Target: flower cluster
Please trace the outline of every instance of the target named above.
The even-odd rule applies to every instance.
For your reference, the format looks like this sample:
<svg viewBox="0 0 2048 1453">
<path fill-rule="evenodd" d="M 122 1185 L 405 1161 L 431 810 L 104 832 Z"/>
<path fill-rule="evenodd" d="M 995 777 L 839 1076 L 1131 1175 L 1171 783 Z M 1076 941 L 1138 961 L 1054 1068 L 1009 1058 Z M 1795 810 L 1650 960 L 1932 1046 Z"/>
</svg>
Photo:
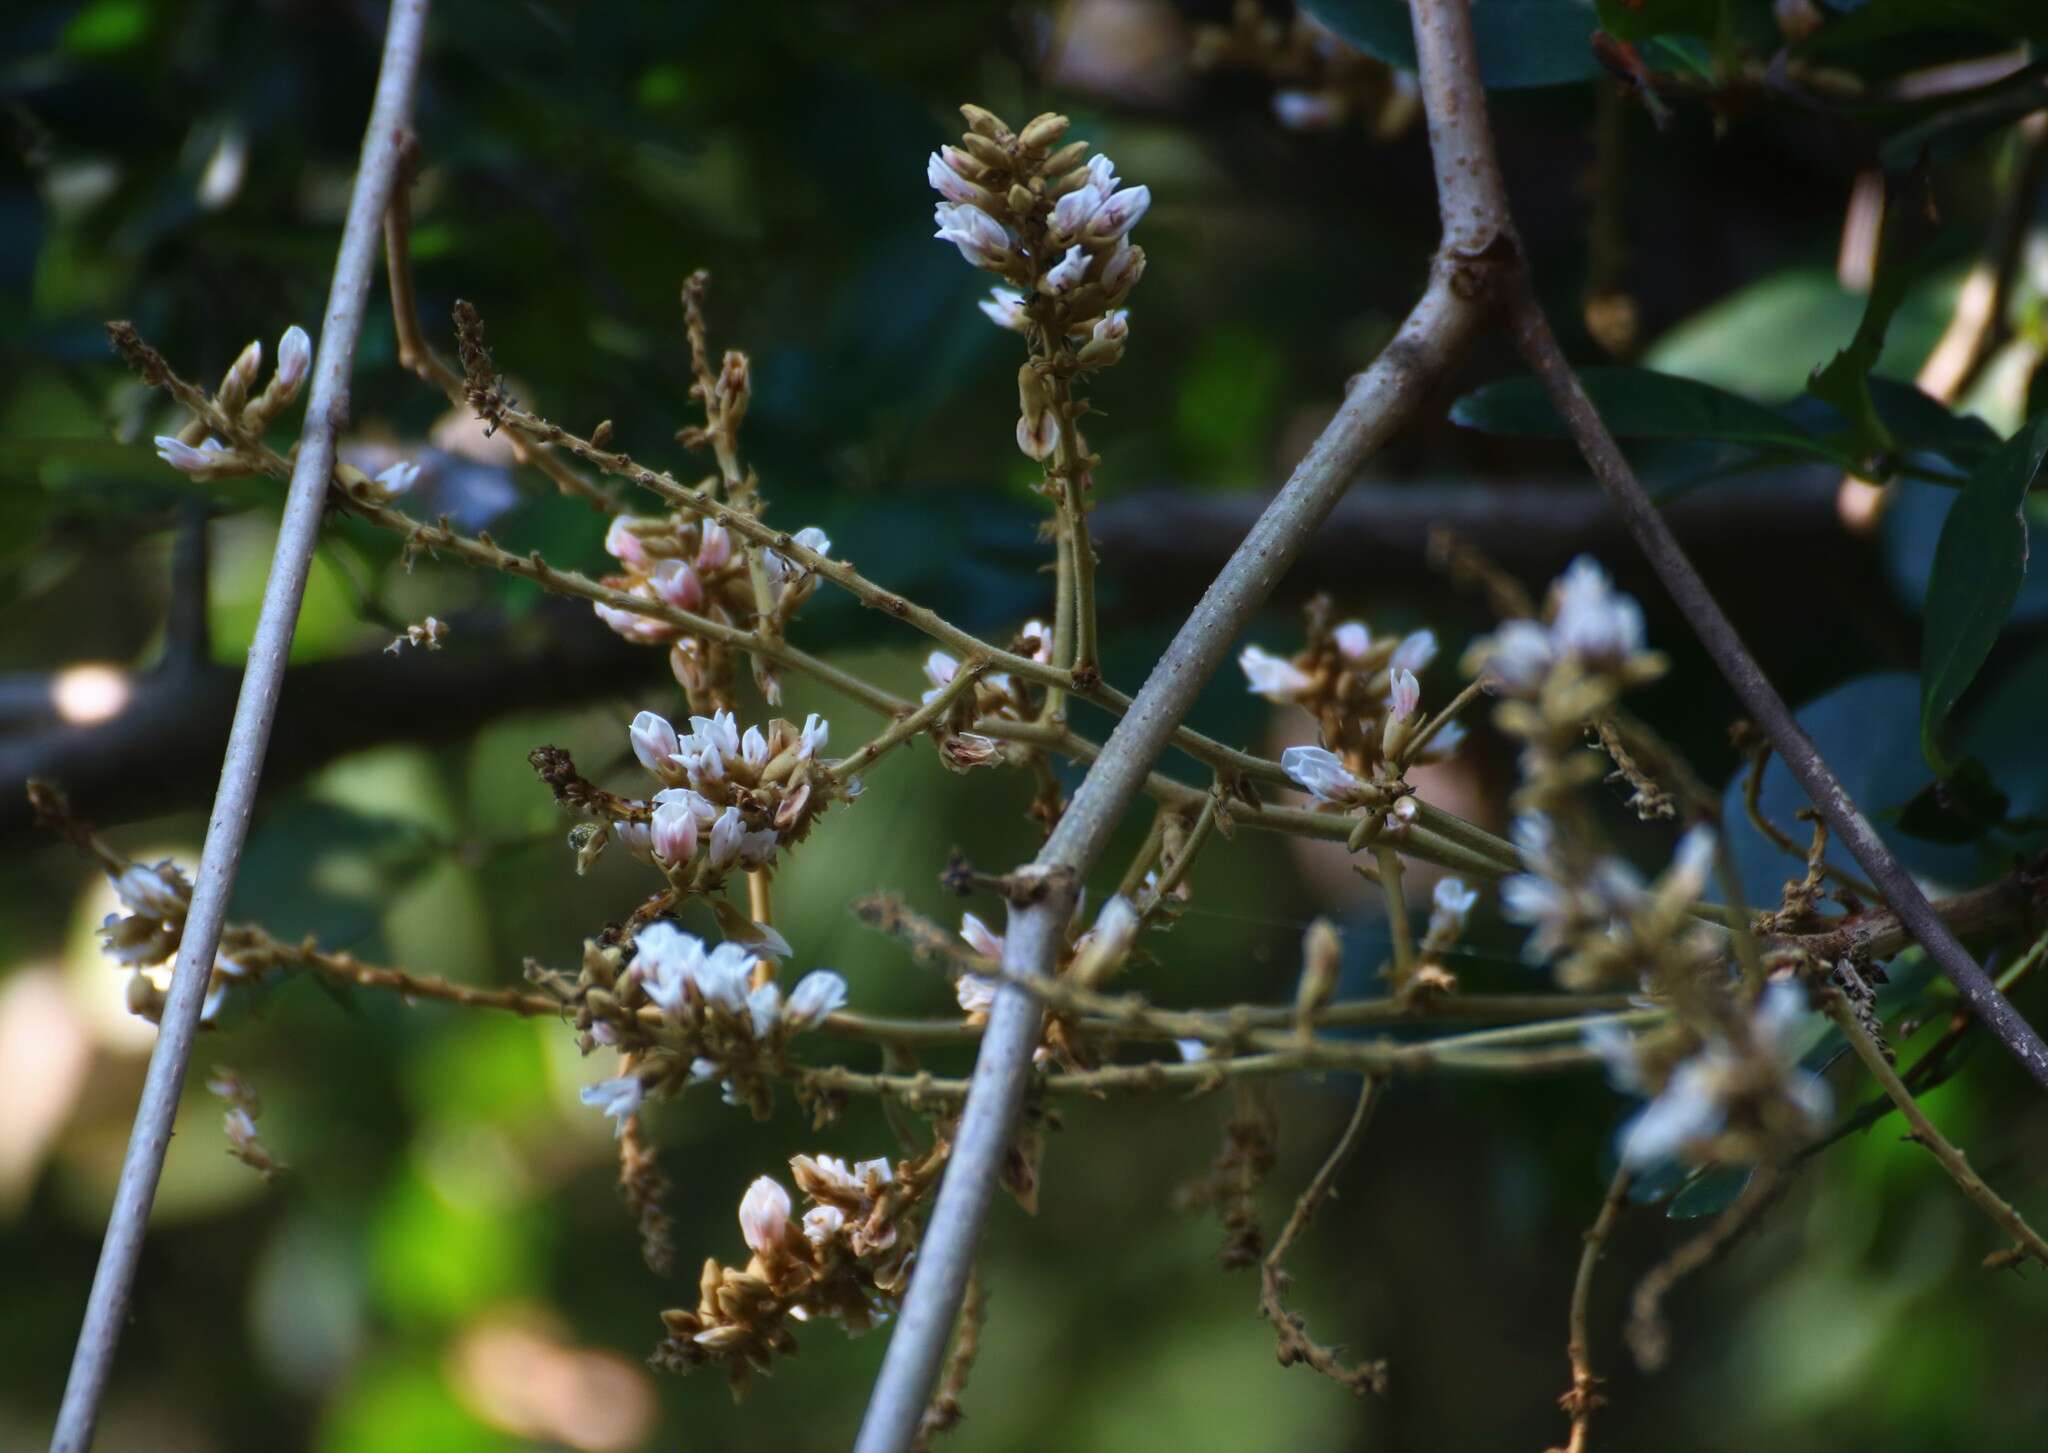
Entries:
<svg viewBox="0 0 2048 1453">
<path fill-rule="evenodd" d="M 311 339 L 304 329 L 293 324 L 280 339 L 276 366 L 269 383 L 259 392 L 255 388 L 262 372 L 264 350 L 260 341 L 251 341 L 231 364 L 212 400 L 217 409 L 249 437 L 259 437 L 267 426 L 299 396 L 313 362 Z M 156 436 L 153 442 L 160 458 L 174 469 L 198 479 L 210 479 L 248 472 L 233 449 L 210 435 L 197 420 L 174 435 Z"/>
<path fill-rule="evenodd" d="M 1124 302 L 1142 274 L 1146 258 L 1129 235 L 1151 204 L 1147 186 L 1124 187 L 1106 155 L 1087 157 L 1086 142 L 1062 143 L 1069 121 L 1047 112 L 1015 132 L 994 114 L 972 105 L 961 108 L 969 126 L 960 143 L 930 155 L 926 177 L 942 198 L 935 211 L 938 238 L 956 246 L 966 261 L 1014 285 L 995 287 L 981 309 L 999 326 L 1035 337 L 1034 356 L 1019 373 L 1020 415 L 1016 433 L 1019 449 L 1034 461 L 1051 458 L 1074 423 L 1063 390 L 1073 376 L 1113 365 L 1121 356 L 1130 330 Z M 1074 458 L 1086 457 L 1085 442 L 1077 437 L 1066 440 Z"/>
<path fill-rule="evenodd" d="M 1144 920 L 1130 900 L 1119 894 L 1106 900 L 1091 927 L 1080 930 L 1085 904 L 1077 903 L 1052 971 L 1090 990 L 1102 984 L 1127 962 Z M 995 977 L 970 971 L 960 974 L 955 983 L 955 999 L 971 1024 L 985 1023 L 1000 983 Z M 1070 1067 L 1087 1067 L 1091 1062 L 1071 1033 L 1066 1017 L 1056 1013 L 1047 1017 L 1045 1043 L 1036 1053 L 1041 1062 L 1050 1057 Z M 993 968 L 1001 965 L 1005 939 L 972 912 L 962 914 L 960 936 L 975 956 Z"/>
<path fill-rule="evenodd" d="M 774 1357 L 798 1349 L 792 1323 L 831 1319 L 857 1334 L 884 1320 L 903 1291 L 915 1247 L 922 1205 L 943 1155 L 896 1167 L 884 1158 L 848 1164 L 837 1157 L 798 1155 L 790 1161 L 792 1175 L 809 1205 L 798 1219 L 789 1189 L 770 1176 L 756 1178 L 742 1198 L 737 1216 L 750 1257 L 742 1268 L 707 1259 L 700 1280 L 698 1306 L 661 1313 L 666 1335 L 649 1360 L 657 1369 L 681 1373 L 706 1365 L 722 1367 L 736 1392 L 744 1391 L 755 1371 L 769 1372 Z"/>
<path fill-rule="evenodd" d="M 652 796 L 647 821 L 615 820 L 610 830 L 630 852 L 660 867 L 678 887 L 708 887 L 736 866 L 754 870 L 771 865 L 781 847 L 801 841 L 840 788 L 817 756 L 829 737 L 829 723 L 812 713 L 801 728 L 780 718 L 741 731 L 731 712 L 719 708 L 710 717 L 692 717 L 692 732 L 682 736 L 665 717 L 643 710 L 629 726 L 629 740 L 638 762 L 665 785 Z"/>
<path fill-rule="evenodd" d="M 789 953 L 787 945 L 769 929 L 763 942 L 710 945 L 664 920 L 639 930 L 630 962 L 621 969 L 622 952 L 592 945 L 586 952 L 582 976 L 562 994 L 589 1045 L 617 1047 L 629 1065 L 621 1074 L 583 1089 L 581 1099 L 614 1119 L 620 1132 L 650 1096 L 675 1093 L 693 1082 L 720 1080 L 727 1100 L 766 1113 L 768 1072 L 781 1064 L 788 1041 L 844 1007 L 849 994 L 843 977 L 826 969 L 808 972 L 785 994 L 774 978 L 773 958 Z"/>
<path fill-rule="evenodd" d="M 617 515 L 606 532 L 605 547 L 622 569 L 603 578 L 603 583 L 631 595 L 742 628 L 754 625 L 758 603 L 746 553 L 722 524 L 680 513 L 663 516 Z M 733 661 L 729 646 L 673 624 L 599 601 L 592 606 L 599 618 L 628 641 L 669 647 L 671 670 L 694 708 L 732 707 Z M 784 624 L 816 587 L 816 575 L 777 550 L 763 549 L 759 559 L 774 624 Z M 811 526 L 794 534 L 793 542 L 821 556 L 830 553 L 831 541 L 823 530 Z"/>
<path fill-rule="evenodd" d="M 1610 1022 L 1588 1030 L 1588 1043 L 1607 1063 L 1616 1089 L 1649 1096 L 1649 1102 L 1620 1132 L 1619 1153 L 1623 1163 L 1642 1169 L 1676 1156 L 1692 1162 L 1748 1162 L 1801 1147 L 1826 1126 L 1833 1100 L 1823 1080 L 1798 1066 L 1812 1015 L 1805 990 L 1793 979 L 1771 981 L 1750 1012 L 1727 1029 L 1711 1031 L 1693 1052 L 1677 1058 L 1651 1051 Z"/>
<path fill-rule="evenodd" d="M 192 896 L 192 883 L 167 859 L 153 866 L 130 862 L 108 872 L 115 894 L 128 913 L 107 915 L 99 929 L 103 952 L 124 968 L 136 971 L 129 980 L 125 1001 L 131 1012 L 154 1023 L 160 1022 L 167 995 L 162 976 L 148 972 L 173 960 L 179 948 Z M 236 958 L 231 950 L 235 931 L 230 930 L 217 953 L 202 1009 L 202 1023 L 214 1022 L 231 984 L 252 979 L 252 968 Z"/>
<path fill-rule="evenodd" d="M 1523 705 L 1524 710 L 1505 713 L 1502 726 L 1526 736 L 1530 730 L 1515 725 L 1533 713 L 1529 726 L 1562 724 L 1571 731 L 1606 707 L 1621 691 L 1655 680 L 1665 668 L 1663 657 L 1646 649 L 1643 614 L 1637 602 L 1615 589 L 1604 569 L 1589 556 L 1579 556 L 1550 589 L 1547 621 L 1514 620 L 1474 644 L 1466 665 L 1494 691 Z"/>
<path fill-rule="evenodd" d="M 992 719 L 1022 722 L 1036 720 L 1044 693 L 1006 672 L 983 672 L 956 701 L 940 736 L 941 763 L 959 770 L 998 763 L 1001 745 L 989 736 L 970 730 L 975 721 Z M 1010 648 L 1016 653 L 1045 665 L 1051 662 L 1053 636 L 1051 628 L 1039 619 L 1027 620 Z M 930 685 L 921 698 L 929 705 L 954 682 L 962 668 L 957 658 L 943 651 L 933 650 L 924 662 L 924 673 Z"/>
</svg>

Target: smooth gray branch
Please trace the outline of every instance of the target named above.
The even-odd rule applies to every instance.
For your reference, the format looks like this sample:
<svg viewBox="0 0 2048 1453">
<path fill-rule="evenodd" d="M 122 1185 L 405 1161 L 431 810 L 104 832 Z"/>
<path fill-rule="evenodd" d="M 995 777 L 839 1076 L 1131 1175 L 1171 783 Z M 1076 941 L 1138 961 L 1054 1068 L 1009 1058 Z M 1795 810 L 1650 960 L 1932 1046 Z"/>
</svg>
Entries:
<svg viewBox="0 0 2048 1453">
<path fill-rule="evenodd" d="M 410 117 L 428 7 L 427 0 L 393 0 L 376 92 L 323 320 L 304 426 L 175 969 L 109 1218 L 108 1227 L 51 1444 L 52 1453 L 87 1453 L 93 1440 L 98 1412 L 127 1310 L 145 1227 L 166 1153 L 232 886 L 246 834 L 335 459 L 336 438 L 349 413 L 350 376 L 386 210 L 399 172 L 400 142 Z"/>
<path fill-rule="evenodd" d="M 1010 908 L 1003 965 L 1010 976 L 1043 976 L 1053 969 L 1078 889 L 1202 686 L 1329 513 L 1363 461 L 1404 423 L 1473 337 L 1488 314 L 1493 264 L 1512 253 L 1507 207 L 1492 152 L 1464 5 L 1417 2 L 1414 23 L 1438 179 L 1443 241 L 1425 294 L 1372 366 L 1354 382 L 1340 410 L 1237 549 L 1153 669 L 1033 864 L 1042 891 Z M 971 1267 L 974 1248 L 1031 1072 L 1041 1015 L 1036 999 L 1007 982 L 995 1002 L 949 1162 L 900 1317 L 855 1446 L 857 1453 L 903 1453 L 914 1437 L 937 1377 Z"/>
</svg>

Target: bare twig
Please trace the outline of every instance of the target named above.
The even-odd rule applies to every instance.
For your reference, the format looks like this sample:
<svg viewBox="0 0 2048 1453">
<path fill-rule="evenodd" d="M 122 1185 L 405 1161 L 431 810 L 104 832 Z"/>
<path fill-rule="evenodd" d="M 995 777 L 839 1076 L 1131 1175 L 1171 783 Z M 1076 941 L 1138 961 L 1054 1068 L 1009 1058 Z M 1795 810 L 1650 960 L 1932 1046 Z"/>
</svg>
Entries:
<svg viewBox="0 0 2048 1453">
<path fill-rule="evenodd" d="M 392 4 L 378 83 L 322 326 L 307 412 L 272 563 L 159 1035 L 152 1056 L 51 1446 L 54 1453 L 87 1453 L 131 1292 L 145 1226 L 168 1145 L 232 884 L 244 844 L 288 652 L 333 471 L 336 436 L 348 415 L 350 373 L 368 294 L 382 219 L 393 191 L 420 58 L 428 0 L 397 0 Z"/>
<path fill-rule="evenodd" d="M 1444 234 L 1428 289 L 1388 347 L 1351 388 L 1344 405 L 1209 588 L 1135 698 L 1033 865 L 1044 890 L 1035 902 L 1013 905 L 1005 938 L 1004 968 L 1011 974 L 1043 976 L 1050 968 L 1078 888 L 1195 697 L 1255 610 L 1267 598 L 1355 473 L 1361 460 L 1390 436 L 1464 348 L 1488 313 L 1489 276 L 1511 228 L 1478 82 L 1468 16 L 1462 3 L 1416 4 L 1414 20 Z M 856 1444 L 857 1453 L 899 1453 L 909 1445 L 930 1396 L 1027 1079 L 1041 1020 L 1039 1003 L 1012 983 L 999 989 L 958 1135 L 902 1312 Z"/>
<path fill-rule="evenodd" d="M 1737 1199 L 1698 1236 L 1687 1242 L 1643 1277 L 1636 1287 L 1627 1337 L 1636 1362 L 1648 1372 L 1662 1367 L 1669 1353 L 1669 1334 L 1662 1317 L 1662 1300 L 1680 1281 L 1704 1268 L 1736 1242 L 1774 1202 L 1786 1179 L 1780 1166 L 1759 1165 Z"/>
<path fill-rule="evenodd" d="M 1993 1191 L 1969 1164 L 1966 1156 L 1933 1125 L 1887 1058 L 1842 997 L 1830 994 L 1826 1009 L 1858 1056 L 1911 1126 L 1911 1138 L 1925 1147 L 1956 1182 L 1966 1197 L 2014 1239 L 2015 1245 L 2044 1266 L 2048 1266 L 2048 1243 L 2015 1208 Z"/>
<path fill-rule="evenodd" d="M 1735 693 L 1835 833 L 1976 1014 L 2043 1088 L 2048 1090 L 2048 1046 L 1996 988 L 1876 833 L 1761 670 L 1647 495 L 1592 402 L 1568 364 L 1525 277 L 1513 284 L 1513 309 L 1520 348 L 1571 431 L 1592 470 Z"/>
<path fill-rule="evenodd" d="M 1352 1365 L 1344 1362 L 1336 1349 L 1318 1344 L 1307 1335 L 1304 1318 L 1286 1307 L 1282 1296 L 1290 1279 L 1281 1265 L 1288 1250 L 1330 1196 L 1337 1176 L 1355 1153 L 1386 1082 L 1383 1077 L 1367 1076 L 1349 1123 L 1297 1203 L 1261 1266 L 1260 1310 L 1275 1328 L 1277 1360 L 1285 1367 L 1301 1361 L 1359 1395 L 1385 1392 L 1387 1373 L 1385 1362 L 1378 1360 Z"/>
<path fill-rule="evenodd" d="M 1585 1237 L 1569 1310 L 1567 1351 L 1572 1370 L 1572 1386 L 1558 1401 L 1570 1420 L 1569 1443 L 1555 1453 L 1585 1453 L 1592 1411 L 1605 1401 L 1596 1390 L 1599 1381 L 1592 1369 L 1589 1328 L 1591 1291 L 1595 1269 L 1627 1200 L 1632 1175 L 1626 1165 L 1617 1172 Z"/>
</svg>

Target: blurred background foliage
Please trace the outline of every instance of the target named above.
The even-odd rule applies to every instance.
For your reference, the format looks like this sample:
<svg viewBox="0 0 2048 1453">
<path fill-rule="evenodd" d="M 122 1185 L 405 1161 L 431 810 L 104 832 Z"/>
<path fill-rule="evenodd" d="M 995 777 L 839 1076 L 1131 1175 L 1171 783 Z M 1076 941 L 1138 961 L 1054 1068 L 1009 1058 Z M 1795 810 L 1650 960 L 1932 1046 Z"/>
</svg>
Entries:
<svg viewBox="0 0 2048 1453">
<path fill-rule="evenodd" d="M 443 0 L 423 73 L 415 242 L 422 316 L 444 350 L 451 301 L 474 300 L 522 399 L 665 462 L 688 408 L 677 285 L 708 266 L 715 338 L 755 357 L 746 443 L 780 524 L 820 523 L 872 575 L 994 635 L 1047 608 L 1030 465 L 1012 449 L 1014 349 L 972 307 L 978 276 L 930 238 L 922 162 L 970 98 L 1014 119 L 1057 108 L 1154 193 L 1130 352 L 1096 392 L 1110 679 L 1132 688 L 1229 544 L 1184 523 L 1277 483 L 1398 318 L 1424 275 L 1437 224 L 1420 128 L 1284 129 L 1266 75 L 1192 67 L 1195 34 L 1228 4 L 867 0 L 779 5 Z M 733 1255 L 740 1189 L 796 1151 L 884 1154 L 890 1134 L 871 1105 L 816 1133 L 789 1107 L 764 1127 L 700 1100 L 656 1118 L 685 1274 L 670 1286 L 642 1269 L 602 1121 L 574 1100 L 591 1075 L 562 1028 L 325 992 L 301 979 L 234 1013 L 195 1063 L 234 1065 L 264 1096 L 263 1134 L 293 1169 L 269 1186 L 228 1158 L 198 1076 L 172 1150 L 100 1447 L 214 1453 L 844 1446 L 883 1345 L 825 1329 L 739 1408 L 714 1378 L 658 1382 L 638 1361 L 701 1254 Z M 146 447 L 171 416 L 106 354 L 102 320 L 126 316 L 195 378 L 319 311 L 374 73 L 382 7 L 343 0 L 20 0 L 0 22 L 9 145 L 0 206 L 0 759 L 18 767 L 55 734 L 50 673 L 96 661 L 138 689 L 165 648 L 177 540 L 211 542 L 204 656 L 237 662 L 252 626 L 275 518 L 267 485 L 194 493 Z M 1592 1078 L 1527 1084 L 1400 1083 L 1296 1267 L 1317 1333 L 1393 1363 L 1392 1395 L 1371 1404 L 1274 1360 L 1248 1275 L 1215 1271 L 1216 1226 L 1171 1204 L 1216 1150 L 1221 1101 L 1062 1105 L 1039 1216 L 998 1211 L 984 1268 L 993 1306 L 960 1449 L 1540 1448 L 1560 1435 L 1565 1299 L 1624 1104 Z M 1824 104 L 1763 66 L 1782 42 L 1765 3 L 1697 6 L 1714 24 L 1641 42 L 1658 74 L 1721 79 L 1667 100 L 1664 126 L 1576 50 L 1564 83 L 1494 93 L 1504 164 L 1535 270 L 1584 360 L 1639 362 L 1779 405 L 1855 333 L 1871 278 L 1855 239 L 1857 178 L 1918 163 L 1943 224 L 1888 333 L 1879 373 L 1911 380 L 2016 190 L 2024 199 L 2012 335 L 1960 404 L 2006 434 L 2040 403 L 2042 253 L 2022 134 L 2028 6 L 1817 1 L 1797 62 L 1860 78 L 1865 94 Z M 551 741 L 616 774 L 634 709 L 680 709 L 657 653 L 633 653 L 516 584 L 398 560 L 391 542 L 341 521 L 322 546 L 295 648 L 304 669 L 352 668 L 429 610 L 456 625 L 445 652 L 350 678 L 298 677 L 234 914 L 419 971 L 505 984 L 528 954 L 560 965 L 644 886 L 615 860 L 578 880 L 525 752 Z M 1614 1336 L 1633 1277 L 1690 1229 L 1653 1207 L 1625 1219 L 1594 1306 L 1599 1363 L 1615 1377 L 1597 1438 L 1616 1449 L 2037 1448 L 2048 1419 L 2039 1281 L 1978 1270 L 1990 1232 L 1890 1123 L 1823 1156 L 1752 1238 L 1674 1301 L 1678 1356 L 1655 1380 L 1632 1372 Z M 19 777 L 0 770 L 8 870 L 0 878 L 0 1445 L 37 1446 L 60 1388 L 149 1041 L 91 935 L 112 900 L 101 877 L 22 826 Z M 1747 480 L 1693 486 L 1708 573 L 1868 808 L 1898 809 L 1930 782 L 1918 745 L 1917 624 L 1949 491 L 1912 483 L 1874 536 L 1835 527 L 1829 468 L 1645 444 L 1653 480 L 1746 468 Z M 892 759 L 791 865 L 776 896 L 800 964 L 841 968 L 864 1010 L 942 1013 L 947 990 L 845 911 L 876 887 L 951 919 L 935 877 L 950 847 L 999 866 L 1034 850 L 1022 777 L 947 778 L 923 751 Z M 1345 922 L 1353 992 L 1370 992 L 1385 932 L 1336 851 L 1240 836 L 1195 868 L 1195 902 L 1143 988 L 1173 1003 L 1287 998 L 1305 921 L 1323 911 Z M 352 450 L 428 452 L 432 505 L 566 566 L 599 565 L 602 522 L 507 462 L 396 365 L 391 320 L 372 311 L 357 367 Z M 1322 588 L 1377 629 L 1433 624 L 1448 647 L 1428 687 L 1440 700 L 1485 607 L 1367 528 L 1305 566 L 1253 638 L 1291 650 L 1300 598 Z M 2048 602 L 2036 572 L 1963 712 L 1959 734 L 2026 818 L 2048 812 Z M 1498 339 L 1370 469 L 1374 487 L 1428 492 L 1580 482 L 1564 445 L 1458 428 L 1452 398 L 1513 370 Z M 135 856 L 194 858 L 219 737 L 181 754 L 146 739 L 96 767 L 91 807 Z M 2003 1056 L 1982 1050 L 1930 1106 L 1990 1180 L 2039 1217 L 2048 1117 Z M 1638 705 L 1717 784 L 1731 779 L 1733 702 L 1611 533 L 1592 541 L 1642 597 L 1677 669 Z M 1275 1225 L 1347 1112 L 1345 1084 L 1276 1085 L 1282 1156 L 1265 1203 Z M 913 686 L 921 650 L 823 592 L 799 635 L 898 690 Z M 1980 881 L 2040 842 L 2023 825 L 1934 845 L 1898 831 L 1913 866 L 1949 887 Z M 1498 826 L 1513 762 L 1486 729 L 1430 795 Z M 1487 545 L 1537 587 L 1580 546 L 1503 497 Z M 1226 678 L 1202 700 L 1203 730 L 1272 747 L 1301 737 Z M 1509 934 L 1482 923 L 1468 987 L 1527 985 Z M 792 714 L 825 709 L 847 751 L 875 722 L 792 681 Z M 1317 6 L 1351 35 L 1405 20 L 1391 3 Z M 1750 893 L 1768 901 L 1793 864 L 1742 841 Z M 1911 90 L 1950 63 L 1990 65 L 1977 87 Z M 1669 836 L 1627 821 L 1615 797 L 1615 833 L 1654 862 Z M 1716 532 L 1714 510 L 1736 496 L 1768 506 Z M 1799 804 L 1775 770 L 1765 796 L 1782 821 Z"/>
</svg>

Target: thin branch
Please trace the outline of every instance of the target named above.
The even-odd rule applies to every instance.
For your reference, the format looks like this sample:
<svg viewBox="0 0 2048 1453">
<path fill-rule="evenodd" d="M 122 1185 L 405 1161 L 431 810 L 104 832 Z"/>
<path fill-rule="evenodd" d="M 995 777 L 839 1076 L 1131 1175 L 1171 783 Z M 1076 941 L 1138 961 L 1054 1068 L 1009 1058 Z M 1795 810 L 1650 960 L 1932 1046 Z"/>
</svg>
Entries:
<svg viewBox="0 0 2048 1453">
<path fill-rule="evenodd" d="M 1307 1335 L 1304 1317 L 1286 1308 L 1283 1297 L 1290 1280 L 1282 1265 L 1286 1253 L 1333 1192 L 1335 1180 L 1356 1151 L 1387 1081 L 1381 1076 L 1367 1076 L 1347 1126 L 1304 1192 L 1261 1266 L 1260 1310 L 1275 1329 L 1277 1358 L 1282 1366 L 1304 1363 L 1359 1395 L 1386 1392 L 1387 1368 L 1382 1359 L 1348 1366 L 1335 1349 L 1317 1343 Z"/>
<path fill-rule="evenodd" d="M 2044 1266 L 2048 1266 L 2048 1244 L 2015 1208 L 1998 1195 L 1970 1166 L 1965 1155 L 1934 1126 L 1882 1051 L 1840 995 L 1830 995 L 1825 1009 L 1911 1127 L 1911 1138 L 1925 1147 L 1956 1182 L 1966 1197 L 2014 1239 L 2015 1245 Z"/>
<path fill-rule="evenodd" d="M 1565 358 L 1525 277 L 1515 280 L 1512 299 L 1518 341 L 1526 361 L 1543 382 L 1554 407 L 1566 421 L 1590 467 L 1729 684 L 1831 828 L 1964 999 L 2038 1084 L 2048 1090 L 2048 1046 L 2002 994 L 1946 925 L 1861 812 L 1759 667 L 1654 506 Z"/>
<path fill-rule="evenodd" d="M 1414 23 L 1439 194 L 1444 239 L 1427 290 L 1392 342 L 1354 384 L 1338 413 L 1212 584 L 1148 677 L 1033 865 L 1045 889 L 1036 902 L 1013 905 L 1005 938 L 1004 968 L 1011 973 L 1043 976 L 1051 968 L 1075 895 L 1204 682 L 1214 673 L 1235 638 L 1284 575 L 1366 457 L 1397 430 L 1463 350 L 1486 316 L 1489 273 L 1510 226 L 1478 82 L 1469 19 L 1462 4 L 1416 4 Z M 949 1164 L 895 1331 L 856 1444 L 856 1453 L 903 1453 L 913 1438 L 938 1373 L 994 1186 L 1028 1080 L 1042 1015 L 1037 1001 L 1010 983 L 999 990 Z"/>
<path fill-rule="evenodd" d="M 1662 1300 L 1680 1281 L 1706 1267 L 1738 1240 L 1774 1202 L 1787 1179 L 1781 1168 L 1766 1164 L 1758 1166 L 1736 1200 L 1699 1235 L 1687 1242 L 1643 1277 L 1636 1288 L 1627 1336 L 1635 1360 L 1645 1371 L 1655 1371 L 1663 1365 L 1669 1353 L 1669 1335 L 1662 1318 Z"/>
<path fill-rule="evenodd" d="M 349 378 L 368 296 L 381 222 L 395 187 L 422 47 L 428 0 L 393 0 L 373 105 L 325 311 L 308 404 L 282 520 L 160 1031 L 153 1051 L 52 1442 L 52 1453 L 88 1453 L 124 1320 L 149 1212 L 164 1161 L 235 874 L 248 828 L 289 650 L 333 471 L 336 437 L 348 414 Z"/>
<path fill-rule="evenodd" d="M 1586 1233 L 1569 1309 L 1567 1351 L 1572 1370 L 1572 1386 L 1558 1401 L 1571 1420 L 1568 1444 L 1553 1453 L 1585 1453 L 1592 1411 L 1605 1401 L 1596 1390 L 1599 1380 L 1592 1368 L 1589 1333 L 1591 1292 L 1595 1270 L 1626 1202 L 1633 1175 L 1625 1165 L 1615 1174 L 1595 1219 Z"/>
</svg>

